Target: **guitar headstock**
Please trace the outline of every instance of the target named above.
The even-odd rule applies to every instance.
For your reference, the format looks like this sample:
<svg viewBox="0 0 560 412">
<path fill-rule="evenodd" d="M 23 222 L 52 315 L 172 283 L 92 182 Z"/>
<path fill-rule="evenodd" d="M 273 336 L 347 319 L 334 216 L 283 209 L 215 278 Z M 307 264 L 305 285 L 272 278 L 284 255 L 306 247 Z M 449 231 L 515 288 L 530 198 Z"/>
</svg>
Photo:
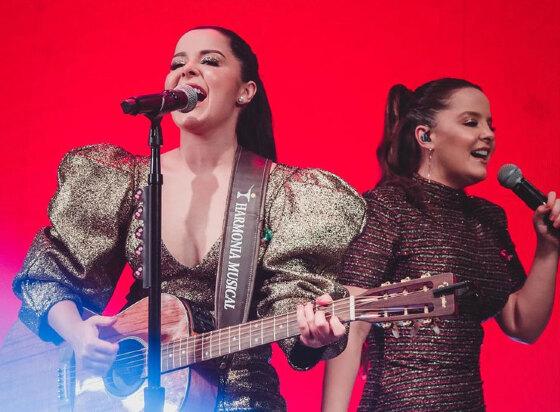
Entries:
<svg viewBox="0 0 560 412">
<path fill-rule="evenodd" d="M 354 297 L 355 309 L 354 319 L 374 323 L 378 323 L 387 328 L 397 321 L 405 326 L 412 324 L 412 320 L 420 320 L 420 323 L 430 323 L 432 318 L 448 317 L 456 314 L 455 295 L 452 286 L 456 284 L 455 276 L 449 272 L 435 275 L 426 274 L 416 279 L 404 279 L 400 282 L 391 284 L 384 284 L 380 287 L 374 288 Z M 437 290 L 446 292 L 438 294 Z"/>
</svg>

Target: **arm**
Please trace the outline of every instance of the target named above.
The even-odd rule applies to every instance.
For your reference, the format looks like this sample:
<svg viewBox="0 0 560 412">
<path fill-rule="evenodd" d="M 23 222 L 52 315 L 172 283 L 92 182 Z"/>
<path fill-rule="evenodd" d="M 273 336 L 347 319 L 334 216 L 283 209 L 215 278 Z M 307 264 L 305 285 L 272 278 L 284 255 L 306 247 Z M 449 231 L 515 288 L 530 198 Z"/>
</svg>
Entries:
<svg viewBox="0 0 560 412">
<path fill-rule="evenodd" d="M 351 323 L 346 349 L 338 357 L 331 359 L 326 362 L 323 386 L 322 412 L 330 412 L 347 411 L 355 380 L 360 364 L 362 348 L 366 338 L 371 328 L 371 324 L 366 322 L 358 321 Z M 358 295 L 366 290 L 357 287 L 347 286 L 351 295 Z"/>
<path fill-rule="evenodd" d="M 133 179 L 132 161 L 122 158 L 131 156 L 118 148 L 104 145 L 81 148 L 71 152 L 63 159 L 59 169 L 59 184 L 58 189 L 49 206 L 49 215 L 51 226 L 40 230 L 29 250 L 22 268 L 15 278 L 13 284 L 14 292 L 23 301 L 19 317 L 28 327 L 43 339 L 58 342 L 62 339 L 67 340 L 76 351 L 78 358 L 95 340 L 99 341 L 94 344 L 97 349 L 107 349 L 114 353 L 115 347 L 111 344 L 102 343 L 97 338 L 97 326 L 109 325 L 112 319 L 95 316 L 84 322 L 79 315 L 84 306 L 96 311 L 101 311 L 108 301 L 125 262 L 123 251 L 124 247 L 124 230 L 130 210 Z M 89 365 L 95 370 L 97 365 Z M 83 365 L 88 366 L 88 360 Z"/>
<path fill-rule="evenodd" d="M 263 283 L 256 312 L 260 318 L 293 311 L 298 305 L 313 301 L 326 293 L 336 300 L 347 295 L 348 291 L 335 281 L 335 274 L 340 270 L 341 260 L 350 242 L 359 232 L 363 224 L 365 205 L 360 196 L 344 182 L 332 174 L 316 170 L 286 170 L 284 179 L 277 179 L 267 190 L 275 197 L 268 203 L 267 226 L 273 233 L 262 259 Z M 299 326 L 303 336 L 299 338 L 291 338 L 278 342 L 293 368 L 303 370 L 308 369 L 316 364 L 320 359 L 335 356 L 342 351 L 345 339 L 338 340 L 343 327 L 335 319 L 329 323 L 322 317 L 322 313 L 313 314 L 310 304 L 298 309 Z M 337 340 L 335 344 L 317 348 Z"/>
<path fill-rule="evenodd" d="M 534 343 L 543 331 L 549 321 L 554 300 L 556 277 L 558 266 L 560 243 L 559 238 L 549 233 L 547 227 L 543 222 L 543 217 L 550 212 L 549 217 L 556 229 L 560 228 L 560 200 L 556 199 L 555 192 L 550 192 L 548 198 L 547 204 L 539 207 L 534 214 L 533 221 L 537 237 L 537 244 L 533 261 L 528 278 L 522 288 L 509 296 L 508 300 L 501 312 L 496 318 L 501 328 L 508 336 L 526 343 Z"/>
</svg>

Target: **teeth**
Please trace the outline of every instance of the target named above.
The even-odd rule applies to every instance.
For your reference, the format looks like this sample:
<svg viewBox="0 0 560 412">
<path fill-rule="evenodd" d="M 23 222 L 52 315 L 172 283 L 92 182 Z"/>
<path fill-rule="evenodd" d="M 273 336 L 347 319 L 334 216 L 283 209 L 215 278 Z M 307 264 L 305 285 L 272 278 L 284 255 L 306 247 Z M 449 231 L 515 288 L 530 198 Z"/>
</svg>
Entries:
<svg viewBox="0 0 560 412">
<path fill-rule="evenodd" d="M 477 156 L 478 157 L 488 157 L 489 153 L 489 151 L 485 149 L 480 149 L 482 150 L 476 150 L 470 153 Z"/>
</svg>

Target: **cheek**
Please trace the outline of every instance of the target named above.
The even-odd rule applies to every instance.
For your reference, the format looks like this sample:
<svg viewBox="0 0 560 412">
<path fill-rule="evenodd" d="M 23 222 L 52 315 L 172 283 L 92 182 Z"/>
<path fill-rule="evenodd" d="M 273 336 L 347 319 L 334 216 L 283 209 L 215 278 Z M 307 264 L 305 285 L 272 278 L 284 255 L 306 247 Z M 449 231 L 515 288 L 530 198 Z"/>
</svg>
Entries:
<svg viewBox="0 0 560 412">
<path fill-rule="evenodd" d="M 216 73 L 208 73 L 205 77 L 206 82 L 207 82 L 210 89 L 216 91 L 219 96 L 214 96 L 220 99 L 224 99 L 229 100 L 234 96 L 236 98 L 240 85 L 239 79 L 232 73 L 220 73 L 220 76 Z"/>
<path fill-rule="evenodd" d="M 167 90 L 175 88 L 177 86 L 180 75 L 179 73 L 175 72 L 169 72 L 165 79 L 165 83 L 164 88 Z"/>
</svg>

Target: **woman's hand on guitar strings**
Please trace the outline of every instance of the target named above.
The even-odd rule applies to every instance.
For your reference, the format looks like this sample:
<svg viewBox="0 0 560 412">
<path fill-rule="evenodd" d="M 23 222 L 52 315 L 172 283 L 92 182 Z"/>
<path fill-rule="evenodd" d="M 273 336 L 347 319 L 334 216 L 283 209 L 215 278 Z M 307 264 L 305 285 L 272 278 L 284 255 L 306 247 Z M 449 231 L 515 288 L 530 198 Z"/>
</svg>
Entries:
<svg viewBox="0 0 560 412">
<path fill-rule="evenodd" d="M 109 327 L 115 323 L 117 317 L 109 317 L 96 315 L 89 318 L 81 323 L 75 330 L 74 337 L 68 340 L 74 351 L 76 358 L 78 369 L 88 370 L 96 375 L 103 376 L 107 374 L 115 359 L 118 348 L 118 344 L 105 341 L 99 338 L 99 327 Z"/>
<path fill-rule="evenodd" d="M 311 301 L 306 304 L 297 306 L 297 320 L 300 333 L 300 339 L 303 344 L 309 347 L 318 348 L 338 341 L 345 333 L 345 327 L 336 316 L 331 316 L 327 319 L 323 310 L 314 310 L 314 305 Z M 328 293 L 317 298 L 314 303 L 318 306 L 326 306 L 332 304 L 333 300 Z"/>
</svg>

